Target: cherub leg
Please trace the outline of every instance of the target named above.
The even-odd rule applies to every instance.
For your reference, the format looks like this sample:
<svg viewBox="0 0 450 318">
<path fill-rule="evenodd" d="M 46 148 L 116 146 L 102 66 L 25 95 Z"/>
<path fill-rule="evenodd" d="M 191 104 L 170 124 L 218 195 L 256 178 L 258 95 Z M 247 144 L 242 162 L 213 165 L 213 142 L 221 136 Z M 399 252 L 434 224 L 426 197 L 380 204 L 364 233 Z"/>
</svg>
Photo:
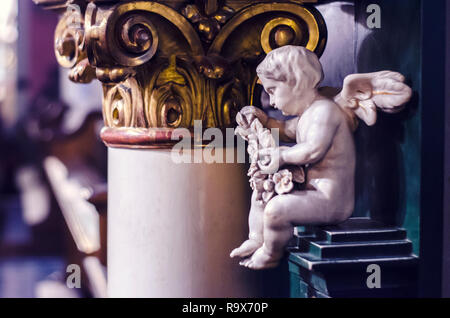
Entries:
<svg viewBox="0 0 450 318">
<path fill-rule="evenodd" d="M 312 225 L 327 222 L 332 214 L 330 200 L 319 191 L 297 191 L 290 194 L 275 196 L 266 206 L 264 212 L 264 244 L 254 253 L 252 257 L 241 262 L 241 265 L 254 269 L 265 269 L 277 266 L 284 253 L 285 248 L 292 236 L 294 229 L 294 225 Z"/>
<path fill-rule="evenodd" d="M 252 195 L 251 208 L 249 214 L 249 239 L 242 243 L 241 246 L 235 249 L 231 252 L 230 257 L 245 257 L 250 255 L 254 253 L 258 248 L 262 246 L 263 242 L 263 224 L 264 204 L 256 200 L 257 194 L 255 190 Z"/>
</svg>

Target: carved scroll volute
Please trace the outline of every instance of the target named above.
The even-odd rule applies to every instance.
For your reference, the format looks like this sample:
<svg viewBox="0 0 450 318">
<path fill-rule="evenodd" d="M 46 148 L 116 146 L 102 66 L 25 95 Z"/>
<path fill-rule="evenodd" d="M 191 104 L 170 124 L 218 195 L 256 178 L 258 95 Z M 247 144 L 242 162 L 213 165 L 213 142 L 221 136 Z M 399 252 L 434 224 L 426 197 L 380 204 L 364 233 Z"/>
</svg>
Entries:
<svg viewBox="0 0 450 318">
<path fill-rule="evenodd" d="M 97 77 L 103 84 L 103 110 L 107 133 L 102 134 L 106 143 L 117 146 L 125 138 L 124 145 L 133 147 L 130 140 L 139 135 L 139 145 L 155 142 L 168 141 L 170 131 L 178 127 L 192 128 L 195 120 L 201 120 L 204 127 L 228 127 L 234 125 L 235 115 L 244 105 L 254 104 L 257 79 L 255 69 L 266 53 L 273 49 L 288 44 L 304 46 L 319 55 L 323 52 L 326 40 L 326 28 L 323 19 L 317 10 L 300 2 L 284 2 L 206 1 L 147 1 L 114 1 L 92 0 L 83 2 L 82 10 L 67 10 L 56 30 L 55 50 L 59 61 L 63 66 L 71 68 L 70 76 L 73 81 L 87 82 Z M 168 133 L 160 135 L 161 128 Z"/>
<path fill-rule="evenodd" d="M 59 22 L 56 28 L 55 33 L 54 47 L 57 60 L 60 65 L 65 68 L 70 68 L 69 77 L 73 82 L 86 83 L 91 82 L 95 77 L 95 71 L 89 64 L 85 48 L 84 18 L 80 9 L 79 6 L 69 5 Z"/>
<path fill-rule="evenodd" d="M 86 45 L 90 63 L 96 67 L 97 78 L 104 83 L 104 107 L 105 123 L 107 127 L 162 128 L 193 127 L 193 118 L 200 118 L 203 103 L 197 99 L 201 98 L 202 80 L 191 61 L 192 56 L 204 55 L 201 42 L 193 28 L 185 18 L 174 10 L 160 3 L 145 1 L 140 1 L 110 6 L 97 6 L 93 3 L 89 4 L 86 11 Z M 183 57 L 183 62 L 177 66 L 177 56 Z M 142 107 L 142 96 L 145 96 L 145 107 Z M 165 31 L 159 35 L 158 28 Z"/>
<path fill-rule="evenodd" d="M 285 45 L 301 45 L 314 52 L 319 56 L 323 53 L 326 44 L 327 32 L 325 23 L 320 13 L 312 7 L 307 7 L 297 3 L 257 3 L 237 12 L 223 27 L 209 48 L 208 56 L 221 56 L 234 66 L 234 82 L 219 83 L 216 91 L 217 99 L 217 112 L 222 112 L 221 123 L 226 125 L 229 120 L 228 116 L 234 114 L 236 110 L 247 104 L 254 104 L 254 99 L 256 84 L 256 67 L 265 55 L 272 50 Z M 239 105 L 243 100 L 244 104 Z"/>
<path fill-rule="evenodd" d="M 155 27 L 148 17 L 141 12 L 135 11 L 128 11 L 126 6 L 99 7 L 92 3 L 87 6 L 86 15 L 86 38 L 89 57 L 91 64 L 97 67 L 111 67 L 117 65 L 124 67 L 133 67 L 141 65 L 149 61 L 154 55 L 158 47 L 159 38 Z"/>
<path fill-rule="evenodd" d="M 139 66 L 149 61 L 155 55 L 158 45 L 158 35 L 155 28 L 149 19 L 144 16 L 132 13 L 126 14 L 123 16 L 118 15 L 116 6 L 106 7 L 98 7 L 94 3 L 90 3 L 87 8 L 86 13 L 86 46 L 90 64 L 96 67 L 96 74 L 98 79 L 104 83 L 121 82 L 125 80 L 129 77 L 135 75 L 135 71 L 133 67 Z"/>
<path fill-rule="evenodd" d="M 87 56 L 84 51 L 84 19 L 80 11 L 75 8 L 77 7 L 67 8 L 65 13 L 61 18 L 55 30 L 55 42 L 54 47 L 57 60 L 60 65 L 66 68 L 71 68 Z"/>
<path fill-rule="evenodd" d="M 164 25 L 155 25 L 154 20 L 159 23 L 163 18 L 166 24 L 174 25 L 189 44 L 190 52 L 182 51 L 181 54 L 190 55 L 203 55 L 203 48 L 198 36 L 187 20 L 173 9 L 160 3 L 147 1 L 136 1 L 128 3 L 111 6 L 98 6 L 93 3 L 89 4 L 86 11 L 86 45 L 90 63 L 97 68 L 97 77 L 104 82 L 119 82 L 134 74 L 136 68 L 149 62 L 156 54 L 169 56 L 178 52 L 167 52 L 164 48 L 160 49 L 160 37 L 165 34 L 158 34 L 158 28 L 165 31 Z M 171 49 L 176 49 L 179 45 L 175 40 L 169 41 L 164 42 L 174 42 Z M 173 43 L 162 43 L 167 47 Z M 114 72 L 113 69 L 122 69 Z"/>
<path fill-rule="evenodd" d="M 231 59 L 236 59 L 236 57 L 257 57 L 279 47 L 286 45 L 299 45 L 304 46 L 315 53 L 320 56 L 323 52 L 325 48 L 327 36 L 327 31 L 325 23 L 322 16 L 317 10 L 310 6 L 306 7 L 300 4 L 294 3 L 258 3 L 244 9 L 236 14 L 222 29 L 211 45 L 208 51 L 208 55 L 219 55 Z"/>
</svg>

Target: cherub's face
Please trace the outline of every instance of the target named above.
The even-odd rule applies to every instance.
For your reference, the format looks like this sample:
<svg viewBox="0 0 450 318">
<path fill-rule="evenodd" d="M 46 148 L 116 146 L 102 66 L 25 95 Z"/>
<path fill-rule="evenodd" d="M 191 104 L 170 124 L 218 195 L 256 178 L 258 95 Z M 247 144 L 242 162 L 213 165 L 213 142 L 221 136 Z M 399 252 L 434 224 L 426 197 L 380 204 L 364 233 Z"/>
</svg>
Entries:
<svg viewBox="0 0 450 318">
<path fill-rule="evenodd" d="M 278 81 L 271 79 L 264 78 L 262 75 L 260 78 L 265 90 L 269 94 L 270 100 L 270 105 L 275 108 L 280 109 L 285 116 L 290 115 L 298 115 L 298 94 L 295 93 L 293 87 L 282 81 Z"/>
</svg>

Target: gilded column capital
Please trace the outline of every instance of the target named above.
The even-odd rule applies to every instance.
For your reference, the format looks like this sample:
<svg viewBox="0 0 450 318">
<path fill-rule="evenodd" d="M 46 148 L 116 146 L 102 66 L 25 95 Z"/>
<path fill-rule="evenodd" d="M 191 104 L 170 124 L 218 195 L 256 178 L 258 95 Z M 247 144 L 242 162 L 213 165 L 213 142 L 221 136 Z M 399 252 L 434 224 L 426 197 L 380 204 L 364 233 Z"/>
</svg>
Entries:
<svg viewBox="0 0 450 318">
<path fill-rule="evenodd" d="M 327 32 L 323 18 L 310 1 L 278 1 L 206 0 L 200 1 L 168 0 L 164 1 L 46 0 L 33 0 L 40 6 L 61 12 L 61 19 L 55 31 L 55 52 L 58 62 L 64 67 L 71 69 L 69 76 L 74 82 L 87 83 L 98 78 L 103 84 L 103 111 L 105 126 L 101 135 L 107 145 L 126 147 L 158 147 L 170 144 L 172 131 L 177 127 L 192 128 L 195 120 L 201 120 L 204 128 L 213 127 L 225 128 L 233 125 L 235 116 L 242 107 L 253 103 L 257 84 L 255 68 L 268 52 L 283 45 L 303 45 L 320 56 L 325 48 Z"/>
</svg>

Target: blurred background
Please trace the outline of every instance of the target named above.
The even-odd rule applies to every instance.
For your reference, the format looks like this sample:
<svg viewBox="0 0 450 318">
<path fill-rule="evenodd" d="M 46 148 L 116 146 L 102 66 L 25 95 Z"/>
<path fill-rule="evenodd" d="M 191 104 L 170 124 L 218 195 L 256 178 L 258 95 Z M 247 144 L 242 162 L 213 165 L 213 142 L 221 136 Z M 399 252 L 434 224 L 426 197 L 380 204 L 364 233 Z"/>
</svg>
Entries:
<svg viewBox="0 0 450 318">
<path fill-rule="evenodd" d="M 31 1 L 17 0 L 2 0 L 0 4 L 0 297 L 69 297 L 104 296 L 106 286 L 105 273 L 106 258 L 105 247 L 105 218 L 101 211 L 106 211 L 106 149 L 99 138 L 99 130 L 102 126 L 101 111 L 101 84 L 75 85 L 69 81 L 66 72 L 58 67 L 54 53 L 53 35 L 58 19 L 57 14 L 38 7 Z M 76 283 L 78 278 L 70 274 L 85 275 L 89 278 L 81 288 L 70 289 L 66 288 L 66 279 Z M 71 264 L 80 264 L 80 268 L 67 267 Z"/>
<path fill-rule="evenodd" d="M 30 0 L 0 0 L 0 297 L 106 297 L 106 148 L 99 138 L 99 132 L 103 124 L 101 111 L 102 89 L 99 81 L 88 84 L 74 84 L 68 79 L 67 71 L 59 67 L 54 52 L 54 34 L 58 19 L 57 13 L 40 8 Z M 355 136 L 358 151 L 356 216 L 370 216 L 389 224 L 406 228 L 414 246 L 414 253 L 421 257 L 420 278 L 423 296 L 450 296 L 450 230 L 450 166 L 448 158 L 450 151 L 450 116 L 442 93 L 450 75 L 450 63 L 444 64 L 443 58 L 450 56 L 449 28 L 450 4 L 443 13 L 419 0 L 377 1 L 383 3 L 383 22 L 386 26 L 379 30 L 368 30 L 365 24 L 367 15 L 366 8 L 372 1 L 323 1 L 317 6 L 327 22 L 329 36 L 326 50 L 321 58 L 326 76 L 324 86 L 339 86 L 345 76 L 352 73 L 388 69 L 398 70 L 404 74 L 417 94 L 406 111 L 394 116 L 381 114 L 379 124 L 370 128 L 361 125 Z M 68 288 L 66 283 L 75 284 L 81 282 L 80 288 Z M 261 105 L 267 104 L 263 93 Z"/>
</svg>

